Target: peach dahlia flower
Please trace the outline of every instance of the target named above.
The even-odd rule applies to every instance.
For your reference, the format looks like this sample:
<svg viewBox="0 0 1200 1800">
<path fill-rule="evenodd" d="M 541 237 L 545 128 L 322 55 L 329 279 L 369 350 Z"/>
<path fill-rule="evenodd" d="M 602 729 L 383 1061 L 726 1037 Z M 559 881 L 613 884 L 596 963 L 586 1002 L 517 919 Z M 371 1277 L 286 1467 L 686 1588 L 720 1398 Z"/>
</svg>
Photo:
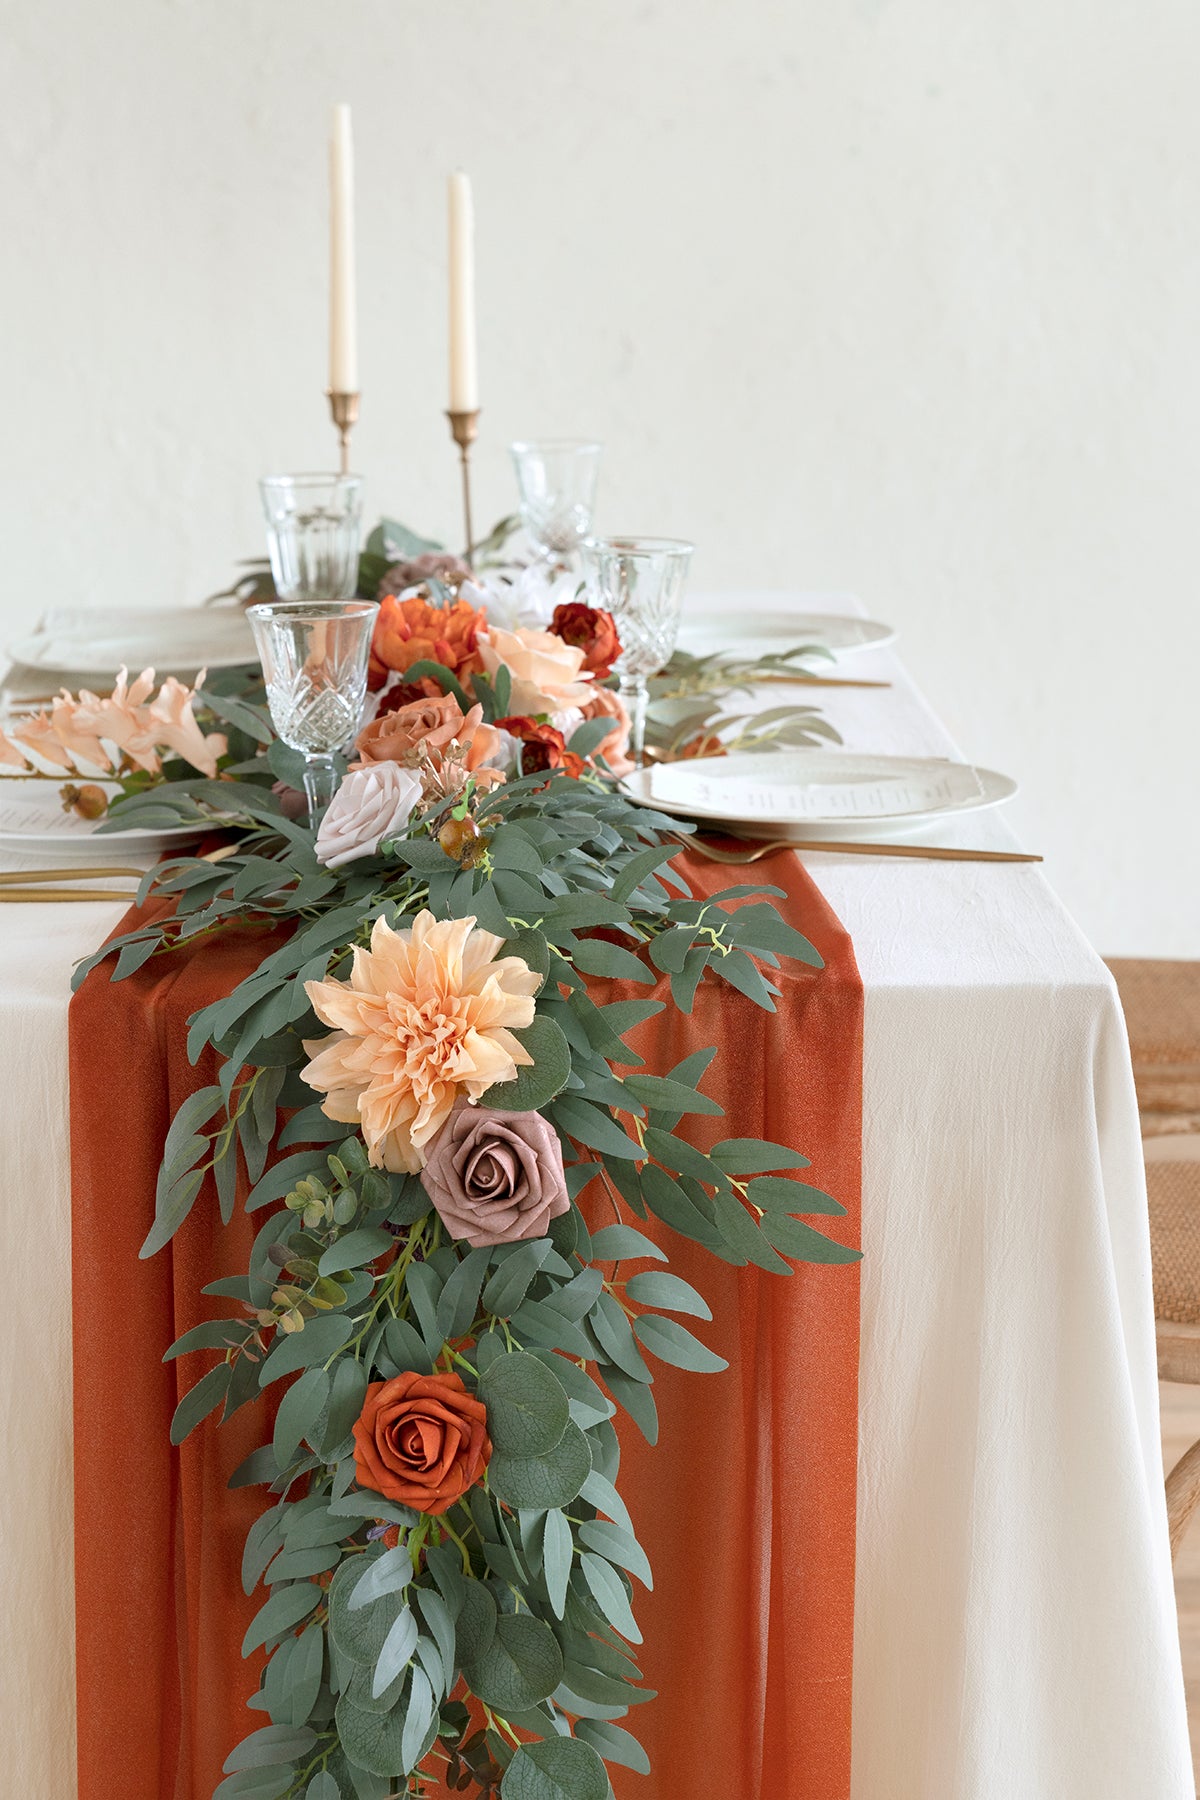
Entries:
<svg viewBox="0 0 1200 1800">
<path fill-rule="evenodd" d="M 496 957 L 505 940 L 477 927 L 473 918 L 437 921 L 428 910 L 418 913 L 411 928 L 395 931 L 380 917 L 373 926 L 369 949 L 356 948 L 349 983 L 334 979 L 307 982 L 306 992 L 319 1018 L 335 1029 L 332 1036 L 304 1046 L 313 1059 L 302 1073 L 304 1081 L 325 1094 L 323 1109 L 330 1118 L 360 1125 L 373 1164 L 398 1172 L 416 1172 L 425 1165 L 425 1147 L 438 1132 L 461 1095 L 476 1099 L 495 1083 L 510 1081 L 533 1060 L 511 1032 L 532 1024 L 540 978 L 520 957 Z"/>
</svg>

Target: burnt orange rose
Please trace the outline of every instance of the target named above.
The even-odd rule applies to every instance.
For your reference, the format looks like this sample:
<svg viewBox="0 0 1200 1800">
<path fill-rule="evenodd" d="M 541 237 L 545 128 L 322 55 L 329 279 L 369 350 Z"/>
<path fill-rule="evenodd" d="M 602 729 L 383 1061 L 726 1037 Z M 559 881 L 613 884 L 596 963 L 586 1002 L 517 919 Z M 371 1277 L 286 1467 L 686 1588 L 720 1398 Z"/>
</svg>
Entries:
<svg viewBox="0 0 1200 1800">
<path fill-rule="evenodd" d="M 361 1485 L 425 1514 L 441 1515 L 481 1478 L 492 1453 L 484 1404 L 468 1392 L 461 1378 L 453 1373 L 420 1374 L 407 1371 L 391 1380 L 369 1384 L 360 1418 L 354 1427 L 356 1475 Z"/>
<path fill-rule="evenodd" d="M 453 695 L 439 695 L 434 698 L 422 698 L 380 714 L 360 732 L 355 744 L 360 764 L 392 762 L 413 768 L 423 756 L 446 750 L 455 741 L 466 750 L 464 766 L 473 772 L 498 752 L 501 742 L 495 730 L 482 722 L 482 708 L 476 704 L 465 716 Z"/>
<path fill-rule="evenodd" d="M 483 669 L 477 646 L 478 633 L 486 624 L 486 614 L 460 599 L 439 608 L 419 594 L 402 600 L 390 595 L 381 602 L 373 633 L 368 680 L 374 690 L 383 685 L 390 671 L 402 674 L 414 664 L 425 659 L 441 663 L 460 679 Z M 435 697 L 440 693 L 436 683 L 427 675 L 411 685 L 414 695 L 423 694 Z"/>
<path fill-rule="evenodd" d="M 568 750 L 562 732 L 549 723 L 539 723 L 529 716 L 517 715 L 496 721 L 497 729 L 506 731 L 521 744 L 521 767 L 524 775 L 560 770 L 572 776 L 578 776 L 584 767 L 583 759 Z"/>
<path fill-rule="evenodd" d="M 601 680 L 609 674 L 622 649 L 613 617 L 606 610 L 589 606 L 586 602 L 575 601 L 561 604 L 554 611 L 550 630 L 565 642 L 584 651 L 583 671 L 589 672 Z"/>
</svg>

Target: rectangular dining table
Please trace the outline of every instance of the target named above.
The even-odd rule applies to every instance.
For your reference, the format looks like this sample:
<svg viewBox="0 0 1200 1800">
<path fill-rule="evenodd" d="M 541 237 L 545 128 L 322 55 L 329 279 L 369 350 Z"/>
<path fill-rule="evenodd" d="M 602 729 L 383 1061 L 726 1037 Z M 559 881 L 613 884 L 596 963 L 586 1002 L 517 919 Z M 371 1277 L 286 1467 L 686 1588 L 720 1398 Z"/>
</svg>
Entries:
<svg viewBox="0 0 1200 1800">
<path fill-rule="evenodd" d="M 802 860 L 851 936 L 865 991 L 862 1298 L 852 1800 L 1190 1800 L 1194 1796 L 1163 1497 L 1147 1221 L 1137 1112 L 1124 1025 L 1110 976 L 1052 892 L 1053 856 L 1045 865 L 891 860 L 804 851 Z M 9 1792 L 65 1800 L 74 1795 L 70 1220 L 67 1119 L 67 1007 L 71 967 L 118 923 L 120 903 L 6 906 L 0 914 L 0 1060 L 5 1109 L 2 1461 L 0 1465 L 0 1619 L 6 1650 L 0 1690 Z M 853 750 L 915 755 L 959 754 L 889 648 L 859 652 L 837 672 L 889 682 L 889 687 L 809 690 Z M 861 611 L 853 601 L 759 592 L 696 597 L 690 604 L 735 623 L 756 607 Z M 1016 843 L 1001 813 L 980 813 L 945 824 L 935 841 L 998 850 Z M 93 1071 L 118 1108 L 137 1105 L 98 1042 Z M 793 690 L 773 686 L 759 700 L 773 705 Z M 659 1792 L 651 1776 L 646 1800 L 685 1800 Z M 113 1539 L 115 1579 L 125 1546 Z"/>
</svg>

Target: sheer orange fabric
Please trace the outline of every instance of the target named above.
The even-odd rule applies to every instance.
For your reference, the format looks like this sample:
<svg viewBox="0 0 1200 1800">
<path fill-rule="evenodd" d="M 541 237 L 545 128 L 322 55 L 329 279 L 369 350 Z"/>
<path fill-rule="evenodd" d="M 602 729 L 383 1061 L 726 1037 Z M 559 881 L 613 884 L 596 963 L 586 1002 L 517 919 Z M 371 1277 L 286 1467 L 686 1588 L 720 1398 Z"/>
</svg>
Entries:
<svg viewBox="0 0 1200 1800">
<path fill-rule="evenodd" d="M 175 1402 L 213 1359 L 204 1352 L 164 1365 L 158 1359 L 178 1334 L 229 1305 L 200 1294 L 206 1281 L 243 1271 L 258 1220 L 239 1212 L 225 1229 L 206 1191 L 169 1249 L 142 1263 L 137 1253 L 151 1222 L 161 1145 L 173 1112 L 188 1093 L 216 1076 L 211 1060 L 192 1069 L 185 1053 L 186 1019 L 256 968 L 272 941 L 249 931 L 155 959 L 117 985 L 108 964 L 85 981 L 70 1010 L 74 1273 L 77 1661 L 80 1800 L 209 1800 L 229 1749 L 264 1717 L 244 1709 L 259 1680 L 261 1654 L 243 1663 L 240 1642 L 262 1596 L 244 1596 L 239 1573 L 245 1533 L 263 1504 L 264 1489 L 227 1490 L 228 1475 L 271 1431 L 262 1405 L 246 1407 L 225 1427 L 208 1421 L 176 1451 L 167 1437 Z M 706 1294 L 716 1319 L 695 1329 L 732 1364 L 721 1376 L 687 1374 L 661 1365 L 653 1383 L 663 1429 L 654 1451 L 622 1420 L 622 1489 L 654 1568 L 655 1591 L 634 1601 L 647 1640 L 641 1666 L 660 1697 L 623 1721 L 645 1742 L 655 1769 L 649 1780 L 614 1771 L 618 1800 L 842 1800 L 848 1795 L 854 1555 L 858 1280 L 854 1268 L 802 1266 L 790 1279 L 733 1268 L 663 1231 L 672 1267 Z M 861 1133 L 861 991 L 848 938 L 793 857 L 763 862 L 754 873 L 789 890 L 783 912 L 819 946 L 825 970 L 789 969 L 777 1015 L 766 1015 L 723 985 L 704 983 L 690 1019 L 667 1009 L 633 1040 L 651 1069 L 662 1072 L 700 1044 L 721 1047 L 704 1085 L 726 1108 L 725 1120 L 700 1122 L 710 1135 L 764 1136 L 795 1146 L 813 1159 L 809 1177 L 849 1207 L 834 1234 L 856 1243 Z M 727 885 L 727 871 L 681 858 L 697 893 Z M 609 999 L 652 990 L 610 986 Z"/>
</svg>

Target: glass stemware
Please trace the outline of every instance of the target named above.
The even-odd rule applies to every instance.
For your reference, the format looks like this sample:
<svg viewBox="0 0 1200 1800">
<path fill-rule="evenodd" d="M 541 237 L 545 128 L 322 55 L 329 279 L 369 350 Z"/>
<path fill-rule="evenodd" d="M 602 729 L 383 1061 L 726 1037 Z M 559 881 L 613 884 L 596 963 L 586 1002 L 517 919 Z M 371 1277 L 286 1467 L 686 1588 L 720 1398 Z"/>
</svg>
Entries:
<svg viewBox="0 0 1200 1800">
<path fill-rule="evenodd" d="M 694 546 L 683 540 L 643 537 L 615 537 L 588 541 L 583 552 L 591 603 L 612 613 L 623 648 L 614 670 L 619 679 L 619 689 L 631 717 L 631 753 L 639 768 L 643 763 L 649 676 L 659 672 L 671 658 L 677 637 L 681 596 Z"/>
<path fill-rule="evenodd" d="M 330 600 L 299 603 L 266 603 L 249 607 L 248 614 L 264 672 L 271 718 L 283 742 L 305 755 L 304 787 L 311 826 L 316 831 L 337 787 L 334 756 L 357 732 L 365 698 L 369 650 L 377 608 L 373 602 Z"/>
<path fill-rule="evenodd" d="M 583 440 L 515 441 L 510 447 L 520 494 L 520 511 L 523 525 L 546 561 L 567 560 L 579 551 L 590 531 L 602 444 Z"/>
<path fill-rule="evenodd" d="M 282 601 L 300 601 L 351 598 L 357 591 L 363 481 L 356 475 L 297 474 L 265 476 L 260 482 L 271 568 L 277 594 Z"/>
</svg>

